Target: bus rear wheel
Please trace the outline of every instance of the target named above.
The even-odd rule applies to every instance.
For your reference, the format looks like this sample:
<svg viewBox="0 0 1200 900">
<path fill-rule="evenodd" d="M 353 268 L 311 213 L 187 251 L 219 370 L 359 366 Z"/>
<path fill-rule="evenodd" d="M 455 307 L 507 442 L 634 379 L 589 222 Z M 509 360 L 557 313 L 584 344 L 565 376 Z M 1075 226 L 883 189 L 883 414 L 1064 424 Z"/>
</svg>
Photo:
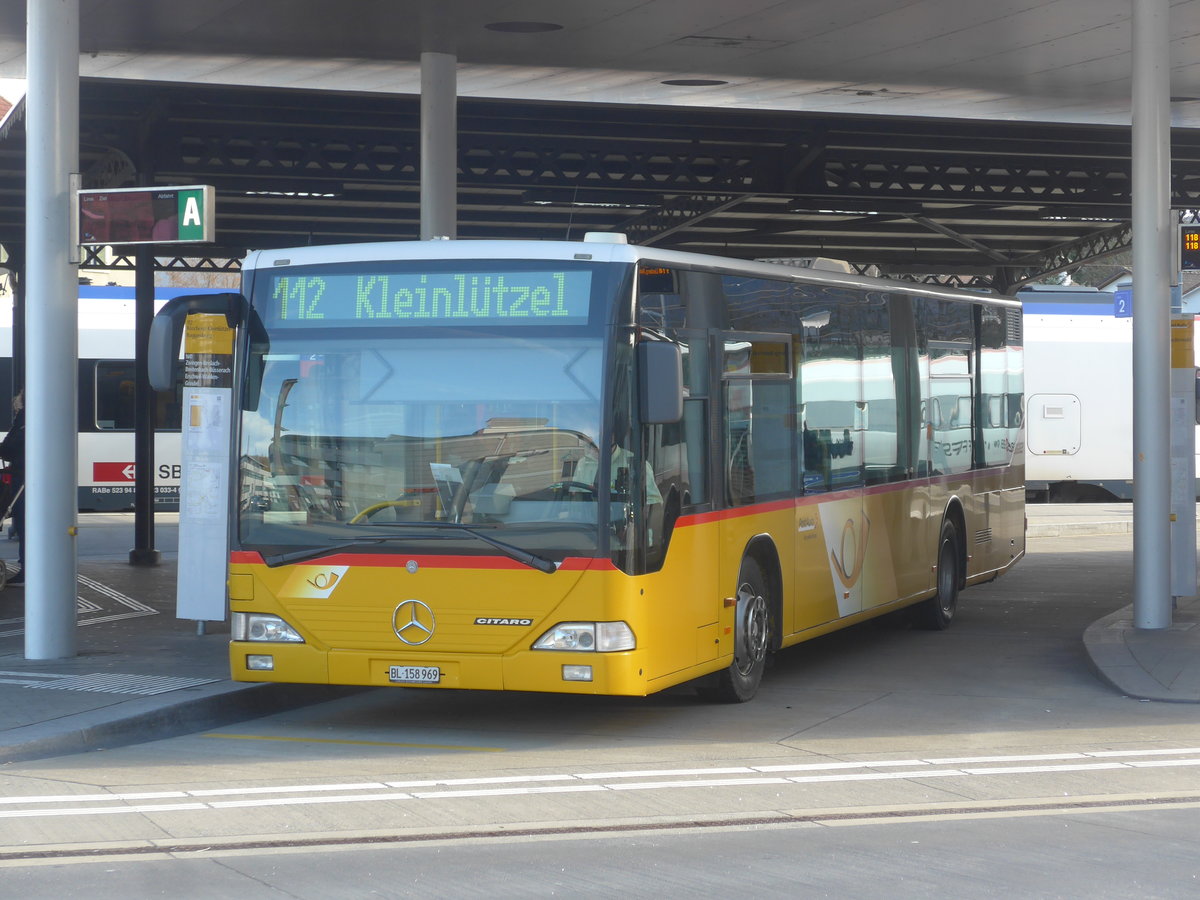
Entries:
<svg viewBox="0 0 1200 900">
<path fill-rule="evenodd" d="M 736 602 L 734 637 L 734 658 L 729 667 L 702 683 L 697 689 L 699 694 L 707 700 L 731 703 L 747 702 L 754 696 L 761 682 L 771 644 L 772 622 L 771 605 L 765 577 L 760 566 L 755 560 L 748 558 L 743 561 L 739 574 Z"/>
<path fill-rule="evenodd" d="M 930 630 L 944 630 L 949 627 L 956 612 L 959 586 L 961 579 L 957 535 L 953 522 L 945 521 L 942 527 L 938 548 L 936 579 L 936 595 L 922 602 L 918 608 L 918 622 L 921 626 Z"/>
</svg>

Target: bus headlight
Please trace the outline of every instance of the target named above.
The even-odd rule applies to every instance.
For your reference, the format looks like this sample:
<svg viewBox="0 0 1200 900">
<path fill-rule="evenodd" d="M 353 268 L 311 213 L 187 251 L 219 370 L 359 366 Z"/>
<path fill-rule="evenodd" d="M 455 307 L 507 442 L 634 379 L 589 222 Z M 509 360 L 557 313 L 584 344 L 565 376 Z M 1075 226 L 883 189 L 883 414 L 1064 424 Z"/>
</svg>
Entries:
<svg viewBox="0 0 1200 900">
<path fill-rule="evenodd" d="M 234 612 L 231 617 L 231 639 L 235 641 L 268 642 L 304 642 L 303 637 L 289 624 L 277 616 L 265 614 Z"/>
<path fill-rule="evenodd" d="M 636 641 L 631 629 L 623 620 L 614 622 L 579 622 L 559 623 L 541 636 L 533 645 L 533 649 L 538 650 L 614 652 L 635 649 Z"/>
</svg>

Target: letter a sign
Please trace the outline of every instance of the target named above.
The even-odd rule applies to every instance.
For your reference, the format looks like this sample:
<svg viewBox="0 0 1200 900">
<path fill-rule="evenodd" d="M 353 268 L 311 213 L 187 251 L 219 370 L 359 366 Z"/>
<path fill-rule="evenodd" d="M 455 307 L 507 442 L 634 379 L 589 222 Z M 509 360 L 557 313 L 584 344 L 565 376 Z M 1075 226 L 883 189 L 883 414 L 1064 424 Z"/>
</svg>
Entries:
<svg viewBox="0 0 1200 900">
<path fill-rule="evenodd" d="M 200 241 L 204 240 L 204 214 L 206 206 L 202 190 L 179 190 L 178 199 L 179 239 Z"/>
<path fill-rule="evenodd" d="M 188 243 L 213 242 L 215 234 L 215 190 L 211 185 L 79 191 L 76 213 L 80 245 L 122 245 L 146 243 Z"/>
</svg>

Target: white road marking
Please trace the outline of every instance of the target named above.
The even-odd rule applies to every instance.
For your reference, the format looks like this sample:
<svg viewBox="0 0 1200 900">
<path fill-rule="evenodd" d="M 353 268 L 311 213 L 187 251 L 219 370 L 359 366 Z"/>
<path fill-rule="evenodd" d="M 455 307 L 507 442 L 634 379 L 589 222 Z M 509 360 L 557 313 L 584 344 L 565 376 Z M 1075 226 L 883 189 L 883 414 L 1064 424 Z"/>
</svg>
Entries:
<svg viewBox="0 0 1200 900">
<path fill-rule="evenodd" d="M 1058 754 L 1042 754 L 1015 756 L 997 756 L 975 757 L 944 758 L 927 760 L 932 764 L 943 765 L 959 765 L 971 763 L 1010 762 L 1026 762 L 1059 760 L 1082 759 L 1088 758 L 1088 754 L 1080 753 L 1062 753 Z M 1195 752 L 1193 751 L 1178 751 L 1182 752 Z"/>
<path fill-rule="evenodd" d="M 401 788 L 478 785 L 492 784 L 530 783 L 535 782 L 572 780 L 580 776 L 566 774 L 508 777 L 483 777 L 403 782 L 386 782 L 388 787 Z"/>
<path fill-rule="evenodd" d="M 1112 769 L 1129 768 L 1128 764 L 1118 762 L 1052 766 L 997 767 L 981 768 L 969 768 L 962 770 L 970 775 L 1009 774 L 1026 774 L 1068 771 L 1088 771 Z"/>
<path fill-rule="evenodd" d="M 621 783 L 599 786 L 603 789 L 617 791 L 706 787 L 786 784 L 789 778 L 741 778 L 709 779 L 702 781 L 669 781 Z"/>
<path fill-rule="evenodd" d="M 249 788 L 228 788 L 206 789 L 188 791 L 187 796 L 197 797 L 210 796 L 223 796 L 232 794 L 245 795 L 276 793 L 294 793 L 299 789 L 294 786 L 264 786 Z M 395 785 L 378 782 L 338 784 L 308 786 L 302 789 L 313 792 L 368 790 L 381 790 Z"/>
<path fill-rule="evenodd" d="M 6 797 L 0 798 L 0 804 L 48 803 L 69 802 L 77 803 L 86 802 L 104 802 L 153 799 L 167 799 L 186 798 L 193 792 L 173 791 L 148 792 L 113 794 L 92 794 L 58 795 L 26 797 Z"/>
<path fill-rule="evenodd" d="M 420 801 L 565 793 L 610 792 L 736 787 L 757 787 L 953 777 L 970 778 L 1200 766 L 1200 748 L 1186 748 L 944 758 L 919 758 L 851 762 L 837 761 L 801 764 L 543 774 L 426 780 L 294 785 L 234 786 L 187 790 L 41 795 L 0 798 L 0 806 L 19 807 L 0 810 L 0 819 L 188 811 L 363 802 Z M 1027 765 L 949 765 L 977 763 L 1032 763 Z M 144 800 L 177 800 L 185 802 L 151 804 Z M 47 808 L 54 804 L 72 804 L 64 807 Z M 1181 758 L 1146 759 L 1173 755 Z M 812 773 L 785 776 L 786 772 Z M 198 798 L 235 797 L 225 800 Z"/>
<path fill-rule="evenodd" d="M 81 627 L 121 620 L 159 614 L 157 610 L 152 607 L 92 578 L 77 574 L 78 584 L 104 596 L 131 611 L 114 613 L 102 616 L 78 615 L 102 611 L 103 607 L 92 600 L 81 595 L 76 596 L 77 626 Z M 0 620 L 0 625 L 14 625 L 18 627 L 0 631 L 0 637 L 19 636 L 24 634 L 24 617 Z"/>
</svg>

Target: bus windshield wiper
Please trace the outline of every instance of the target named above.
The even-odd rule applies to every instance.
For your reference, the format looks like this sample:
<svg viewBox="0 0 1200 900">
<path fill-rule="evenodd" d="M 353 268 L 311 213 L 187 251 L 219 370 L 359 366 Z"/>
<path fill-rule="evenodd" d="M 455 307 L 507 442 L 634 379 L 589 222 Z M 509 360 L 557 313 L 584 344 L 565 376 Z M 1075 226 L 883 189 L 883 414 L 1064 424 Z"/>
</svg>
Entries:
<svg viewBox="0 0 1200 900">
<path fill-rule="evenodd" d="M 555 562 L 498 539 L 462 524 L 441 522 L 414 522 L 410 523 L 393 523 L 383 527 L 446 530 L 464 533 L 492 546 L 514 560 L 548 574 L 558 571 Z M 365 535 L 322 547 L 295 551 L 264 557 L 264 562 L 271 567 L 312 559 L 342 550 L 366 544 L 393 542 L 429 536 L 371 534 Z"/>
</svg>

